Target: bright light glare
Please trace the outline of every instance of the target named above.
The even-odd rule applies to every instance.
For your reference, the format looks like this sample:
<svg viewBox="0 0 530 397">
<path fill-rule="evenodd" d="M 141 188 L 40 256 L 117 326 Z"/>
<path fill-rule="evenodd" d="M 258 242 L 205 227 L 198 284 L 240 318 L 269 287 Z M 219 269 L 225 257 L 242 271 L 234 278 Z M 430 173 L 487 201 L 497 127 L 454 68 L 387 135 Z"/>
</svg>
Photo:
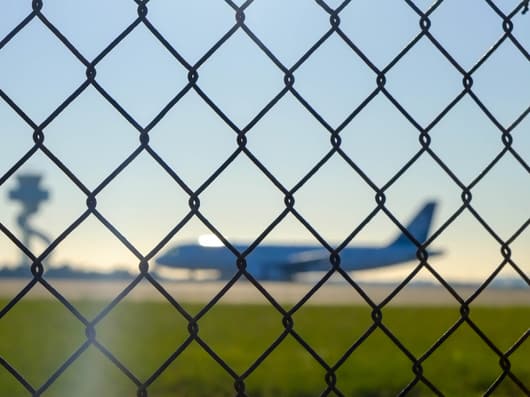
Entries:
<svg viewBox="0 0 530 397">
<path fill-rule="evenodd" d="M 202 235 L 198 237 L 198 242 L 200 246 L 209 247 L 219 247 L 223 246 L 223 243 L 214 235 Z"/>
</svg>

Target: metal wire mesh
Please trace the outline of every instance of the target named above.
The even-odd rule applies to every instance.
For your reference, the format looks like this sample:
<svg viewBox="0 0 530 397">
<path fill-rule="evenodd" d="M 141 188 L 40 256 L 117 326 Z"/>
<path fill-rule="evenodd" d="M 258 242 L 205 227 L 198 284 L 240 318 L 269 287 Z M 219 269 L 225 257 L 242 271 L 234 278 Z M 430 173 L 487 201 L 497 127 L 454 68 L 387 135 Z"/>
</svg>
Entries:
<svg viewBox="0 0 530 397">
<path fill-rule="evenodd" d="M 467 324 L 487 345 L 499 359 L 499 376 L 485 394 L 493 394 L 506 378 L 510 378 L 523 394 L 530 395 L 529 379 L 520 379 L 511 369 L 510 357 L 529 338 L 528 330 L 506 351 L 501 350 L 469 316 L 470 306 L 504 268 L 512 268 L 530 286 L 530 278 L 512 258 L 510 246 L 529 226 L 529 219 L 509 238 L 505 241 L 472 205 L 472 189 L 505 157 L 512 156 L 528 174 L 530 166 L 514 148 L 512 132 L 530 113 L 530 106 L 506 128 L 501 124 L 473 89 L 474 76 L 504 42 L 510 41 L 529 62 L 530 54 L 514 34 L 513 16 L 528 12 L 528 1 L 522 1 L 507 15 L 491 0 L 484 1 L 496 14 L 504 32 L 492 47 L 469 69 L 463 68 L 431 32 L 431 18 L 443 1 L 437 0 L 424 12 L 411 0 L 403 2 L 416 13 L 420 28 L 416 36 L 381 70 L 372 61 L 341 28 L 341 14 L 345 8 L 356 6 L 347 0 L 334 9 L 323 0 L 315 0 L 325 18 L 329 18 L 329 30 L 321 37 L 293 65 L 286 65 L 268 48 L 245 22 L 245 13 L 254 1 L 248 0 L 240 5 L 231 0 L 224 0 L 233 11 L 235 21 L 231 29 L 194 63 L 190 63 L 170 43 L 149 19 L 149 0 L 134 0 L 137 6 L 137 18 L 93 59 L 87 59 L 47 17 L 43 6 L 46 0 L 33 0 L 31 13 L 0 41 L 0 51 L 32 21 L 38 20 L 73 54 L 86 71 L 86 80 L 40 124 L 31 119 L 18 104 L 0 88 L 0 96 L 33 131 L 34 146 L 0 178 L 0 186 L 4 184 L 36 153 L 41 153 L 54 163 L 86 197 L 86 210 L 49 245 L 40 256 L 36 256 L 5 224 L 0 224 L 0 229 L 31 261 L 32 280 L 0 312 L 0 320 L 38 284 L 45 288 L 86 327 L 86 340 L 42 385 L 33 385 L 1 356 L 0 363 L 33 396 L 41 395 L 91 346 L 95 347 L 137 386 L 137 396 L 147 396 L 150 386 L 191 343 L 196 342 L 233 378 L 235 395 L 245 396 L 245 381 L 275 349 L 289 336 L 295 339 L 326 372 L 323 395 L 344 395 L 337 385 L 337 372 L 358 347 L 376 330 L 382 331 L 410 362 L 414 379 L 400 392 L 405 395 L 421 382 L 436 395 L 443 395 L 438 387 L 424 374 L 423 363 L 463 324 Z M 44 259 L 89 217 L 96 217 L 138 259 L 138 275 L 93 319 L 85 317 L 44 275 Z M 94 189 L 90 190 L 45 144 L 46 127 L 88 88 L 92 87 L 138 131 L 139 146 Z M 127 167 L 142 153 L 150 155 L 188 196 L 190 210 L 151 251 L 144 255 L 98 210 L 98 195 Z M 148 379 L 142 380 L 97 340 L 96 327 L 141 282 L 149 282 L 187 320 L 189 336 Z M 138 25 L 143 25 L 187 72 L 187 85 L 171 99 L 147 125 L 143 126 L 114 99 L 99 82 L 97 76 L 98 66 Z M 197 189 L 192 189 L 150 144 L 150 131 L 192 90 L 234 131 L 238 147 Z M 200 220 L 234 255 L 235 276 L 195 315 L 190 314 L 150 273 L 150 263 L 168 243 L 193 218 Z M 283 87 L 268 104 L 259 111 L 246 126 L 240 128 L 200 86 L 200 70 L 236 32 L 243 32 L 283 74 Z M 246 157 L 283 194 L 285 208 L 242 253 L 218 230 L 201 211 L 201 195 L 238 157 Z M 282 317 L 284 330 L 270 346 L 242 373 L 237 372 L 200 336 L 199 325 L 201 320 L 234 285 L 240 279 L 247 279 Z M 295 217 L 320 243 L 329 253 L 329 270 L 297 304 L 287 311 L 247 269 L 247 257 L 288 214 Z M 247 135 L 282 98 L 291 95 L 329 132 L 329 145 L 327 153 L 306 175 L 290 188 L 281 183 L 247 146 Z M 331 246 L 297 209 L 295 202 L 296 194 L 332 156 L 340 156 L 374 192 L 376 207 L 338 247 Z M 297 89 L 295 82 L 297 72 L 330 37 L 337 37 L 370 68 L 374 75 L 373 90 L 338 127 L 334 128 Z M 383 186 L 377 185 L 342 148 L 341 132 L 377 96 L 387 98 L 416 130 L 421 147 Z M 341 266 L 341 252 L 378 213 L 386 215 L 417 247 L 418 264 L 408 277 L 401 282 L 387 298 L 377 304 Z M 338 274 L 361 296 L 372 311 L 372 324 L 344 354 L 337 362 L 327 362 L 297 331 L 292 317 L 331 277 Z M 429 156 L 448 175 L 461 192 L 461 207 L 424 242 L 418 241 L 385 205 L 387 191 L 421 156 Z M 460 318 L 421 356 L 415 356 L 385 324 L 383 310 L 421 270 L 430 272 L 460 306 Z M 426 126 L 421 125 L 386 88 L 387 75 L 401 59 L 406 57 L 421 40 L 428 40 L 462 77 L 461 92 Z M 498 243 L 504 259 L 471 297 L 463 298 L 429 263 L 428 247 L 465 211 L 469 212 Z M 430 131 L 464 98 L 471 98 L 499 131 L 503 149 L 471 183 L 465 184 L 431 147 Z"/>
</svg>

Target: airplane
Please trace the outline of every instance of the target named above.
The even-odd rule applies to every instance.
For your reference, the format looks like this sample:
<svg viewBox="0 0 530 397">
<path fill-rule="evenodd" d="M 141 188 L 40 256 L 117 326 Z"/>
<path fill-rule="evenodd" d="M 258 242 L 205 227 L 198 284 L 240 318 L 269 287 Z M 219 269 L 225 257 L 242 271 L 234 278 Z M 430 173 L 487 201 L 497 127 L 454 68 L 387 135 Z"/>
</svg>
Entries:
<svg viewBox="0 0 530 397">
<path fill-rule="evenodd" d="M 279 245 L 259 244 L 247 257 L 247 270 L 257 279 L 261 281 L 292 281 L 297 273 L 327 271 L 332 267 L 329 260 L 329 251 L 319 245 Z M 216 270 L 219 274 L 221 279 L 231 279 L 237 270 L 235 255 L 214 236 L 201 236 L 198 243 L 179 245 L 170 249 L 155 260 L 157 264 L 164 267 L 194 270 Z M 385 267 L 399 264 L 417 259 L 417 247 L 405 234 L 401 233 L 386 246 L 349 246 L 340 251 L 341 268 L 347 272 Z M 436 204 L 432 201 L 425 204 L 405 228 L 420 244 L 427 240 Z M 234 248 L 243 253 L 248 246 L 242 244 L 235 244 Z M 440 254 L 440 251 L 428 251 L 429 257 Z"/>
</svg>

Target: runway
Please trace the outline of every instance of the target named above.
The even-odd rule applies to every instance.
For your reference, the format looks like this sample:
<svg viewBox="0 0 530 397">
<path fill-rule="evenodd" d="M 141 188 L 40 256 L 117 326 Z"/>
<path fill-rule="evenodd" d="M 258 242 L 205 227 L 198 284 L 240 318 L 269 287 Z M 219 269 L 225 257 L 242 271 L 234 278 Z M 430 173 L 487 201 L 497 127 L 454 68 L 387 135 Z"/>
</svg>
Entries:
<svg viewBox="0 0 530 397">
<path fill-rule="evenodd" d="M 46 281 L 68 300 L 110 300 L 126 289 L 130 282 L 126 281 L 99 281 L 50 279 Z M 392 306 L 457 306 L 461 304 L 443 286 L 411 285 L 400 291 L 388 304 Z M 177 302 L 196 303 L 205 303 L 211 300 L 225 287 L 226 283 L 217 281 L 207 282 L 160 282 L 165 289 Z M 368 302 L 350 285 L 342 283 L 328 283 L 321 288 L 308 299 L 306 304 L 323 305 L 364 305 Z M 487 288 L 471 303 L 476 306 L 501 306 L 530 305 L 530 288 Z M 298 303 L 314 286 L 309 283 L 290 283 L 264 282 L 261 286 L 281 305 L 292 305 Z M 220 303 L 239 304 L 263 304 L 268 302 L 264 295 L 252 283 L 240 281 L 233 285 L 220 300 Z M 144 279 L 126 297 L 126 301 L 161 301 L 165 299 L 162 294 Z M 391 294 L 395 287 L 391 285 L 360 284 L 360 286 L 373 303 L 378 304 L 382 302 Z M 9 300 L 13 298 L 28 284 L 28 280 L 16 279 L 0 279 L 0 298 Z M 38 283 L 23 299 L 53 299 L 53 295 Z M 467 286 L 454 288 L 464 301 L 474 294 L 476 287 Z"/>
</svg>

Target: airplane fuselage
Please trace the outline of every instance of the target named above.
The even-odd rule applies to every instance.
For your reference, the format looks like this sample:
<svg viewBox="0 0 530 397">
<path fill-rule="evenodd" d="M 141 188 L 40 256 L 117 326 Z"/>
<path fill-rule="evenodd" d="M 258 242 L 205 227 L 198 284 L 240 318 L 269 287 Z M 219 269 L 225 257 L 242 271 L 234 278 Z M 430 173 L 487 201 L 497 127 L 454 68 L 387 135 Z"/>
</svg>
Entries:
<svg viewBox="0 0 530 397">
<path fill-rule="evenodd" d="M 328 271 L 332 266 L 329 259 L 329 252 L 321 247 L 317 246 L 295 245 L 259 245 L 246 257 L 247 269 L 255 278 L 263 280 L 291 280 L 296 273 L 314 271 Z M 172 249 L 156 260 L 161 265 L 175 268 L 217 270 L 223 278 L 231 277 L 237 270 L 237 256 L 225 247 L 210 247 L 193 244 L 184 244 Z M 416 259 L 416 248 L 412 245 L 405 246 L 371 247 L 359 247 L 345 248 L 340 252 L 341 268 L 347 271 L 361 270 L 387 266 Z M 242 245 L 235 245 L 235 249 L 240 252 L 244 252 L 247 247 Z"/>
<path fill-rule="evenodd" d="M 418 245 L 426 242 L 436 203 L 428 202 L 420 210 L 407 226 L 407 234 L 399 233 L 388 245 L 359 247 L 353 246 L 344 248 L 339 252 L 341 269 L 349 272 L 376 268 L 394 265 L 409 261 L 416 260 Z M 286 245 L 258 244 L 245 258 L 247 265 L 246 270 L 257 279 L 264 280 L 291 280 L 296 273 L 327 271 L 331 269 L 330 252 L 321 246 L 313 245 Z M 237 260 L 239 256 L 223 245 L 213 246 L 202 244 L 183 244 L 173 248 L 157 258 L 157 264 L 173 268 L 192 269 L 212 269 L 218 271 L 222 279 L 230 278 L 238 271 Z M 247 246 L 243 244 L 235 244 L 234 249 L 241 254 L 247 251 Z M 431 256 L 440 252 L 431 252 Z"/>
</svg>

